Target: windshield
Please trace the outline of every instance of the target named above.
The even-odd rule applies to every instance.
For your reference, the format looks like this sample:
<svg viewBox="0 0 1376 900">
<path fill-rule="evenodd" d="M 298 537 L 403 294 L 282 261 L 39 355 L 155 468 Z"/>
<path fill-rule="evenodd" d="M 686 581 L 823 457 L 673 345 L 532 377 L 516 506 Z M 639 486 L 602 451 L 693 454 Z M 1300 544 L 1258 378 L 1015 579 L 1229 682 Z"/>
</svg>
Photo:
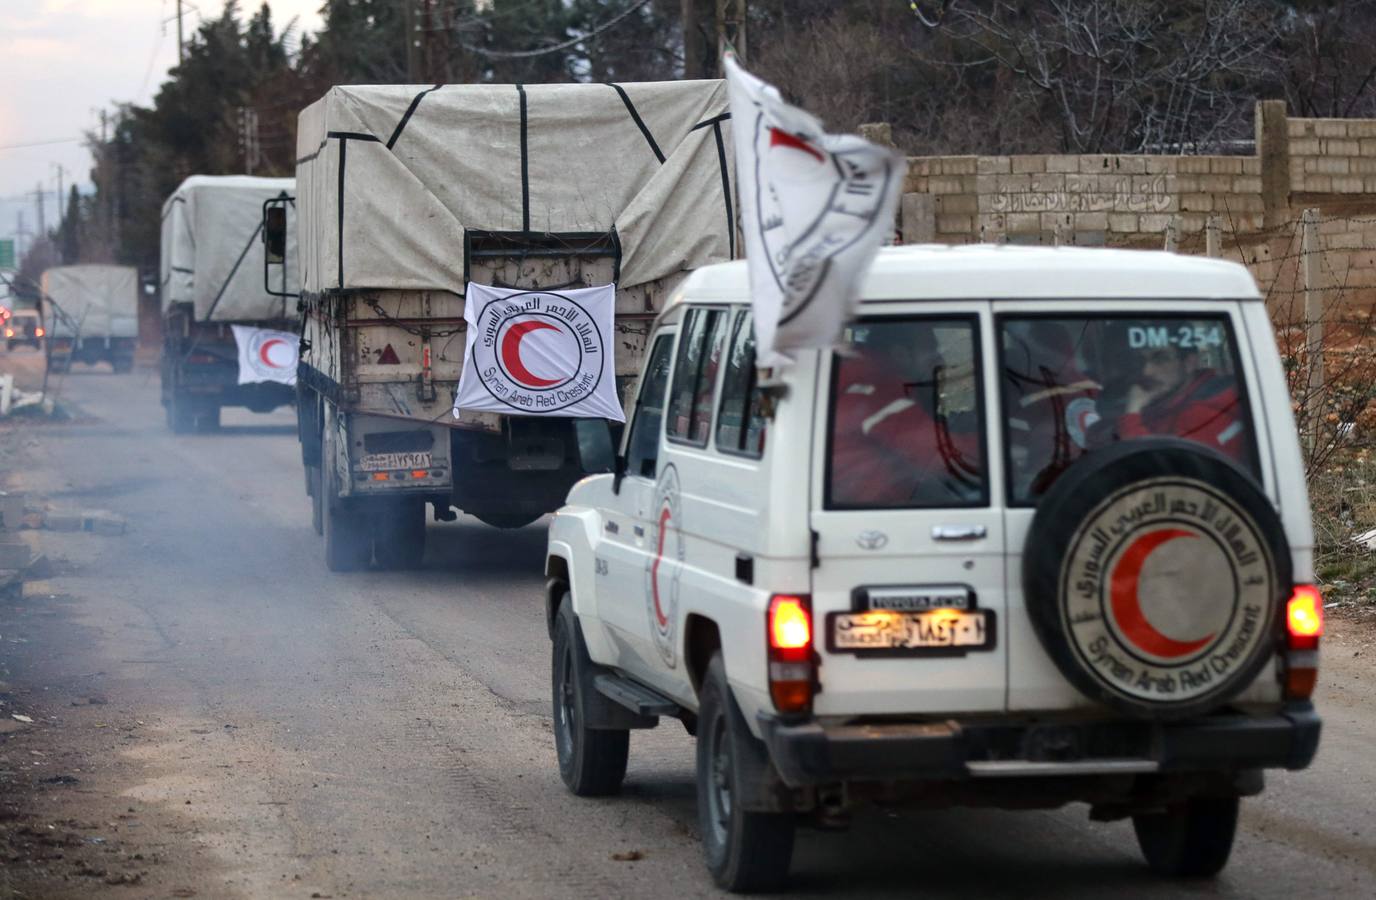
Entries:
<svg viewBox="0 0 1376 900">
<path fill-rule="evenodd" d="M 1225 315 L 1140 317 L 1009 316 L 1001 318 L 1001 386 L 1005 417 L 1007 462 L 1012 503 L 1022 505 L 1035 502 L 1067 467 L 1095 447 L 1120 440 L 1150 437 L 1176 437 L 1197 442 L 1256 472 L 1255 452 L 1230 321 Z"/>
</svg>

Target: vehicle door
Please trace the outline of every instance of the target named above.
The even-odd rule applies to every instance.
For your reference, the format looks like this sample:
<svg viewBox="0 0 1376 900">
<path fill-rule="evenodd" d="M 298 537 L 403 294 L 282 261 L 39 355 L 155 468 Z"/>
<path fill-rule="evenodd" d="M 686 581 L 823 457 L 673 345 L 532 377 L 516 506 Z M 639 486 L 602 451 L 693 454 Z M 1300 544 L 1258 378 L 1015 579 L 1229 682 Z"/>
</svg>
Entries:
<svg viewBox="0 0 1376 900">
<path fill-rule="evenodd" d="M 596 561 L 599 615 L 616 649 L 619 667 L 640 673 L 644 668 L 646 622 L 644 562 L 648 537 L 644 521 L 656 481 L 663 430 L 664 408 L 668 390 L 676 330 L 663 327 L 653 335 L 630 420 L 623 439 L 624 472 L 611 506 L 602 511 L 602 532 Z"/>
<path fill-rule="evenodd" d="M 1085 301 L 997 301 L 994 307 L 1005 454 L 1008 606 L 1009 708 L 1013 710 L 1059 710 L 1092 706 L 1092 702 L 1064 678 L 1035 635 L 1022 588 L 1022 551 L 1034 519 L 1037 501 L 1066 469 L 1095 448 L 1140 437 L 1175 437 L 1192 441 L 1232 459 L 1256 478 L 1274 503 L 1277 496 L 1273 468 L 1260 462 L 1272 458 L 1265 428 L 1254 427 L 1250 386 L 1257 382 L 1252 357 L 1239 352 L 1245 329 L 1238 304 L 1218 301 L 1172 301 L 1167 312 L 1160 301 L 1102 301 L 1087 313 Z M 1181 631 L 1167 635 L 1154 624 L 1152 602 L 1139 601 L 1138 642 L 1160 637 L 1186 642 L 1199 636 Z"/>
<path fill-rule="evenodd" d="M 822 367 L 813 440 L 812 525 L 816 547 L 812 602 L 821 687 L 814 704 L 816 713 L 848 715 L 998 711 L 1004 709 L 1006 684 L 1005 546 L 998 459 L 989 438 L 998 431 L 996 405 L 988 402 L 995 379 L 990 343 L 992 323 L 986 303 L 895 304 L 893 313 L 863 316 L 846 330 L 845 343 Z"/>
</svg>

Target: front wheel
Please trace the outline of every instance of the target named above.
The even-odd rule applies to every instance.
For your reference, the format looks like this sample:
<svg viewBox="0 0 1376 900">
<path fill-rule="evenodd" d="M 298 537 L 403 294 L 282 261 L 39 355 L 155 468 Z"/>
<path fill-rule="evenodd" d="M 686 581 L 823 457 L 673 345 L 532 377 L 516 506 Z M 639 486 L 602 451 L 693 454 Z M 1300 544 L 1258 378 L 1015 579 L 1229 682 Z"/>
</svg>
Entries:
<svg viewBox="0 0 1376 900">
<path fill-rule="evenodd" d="M 707 865 L 717 885 L 732 892 L 776 891 L 786 883 L 793 848 L 796 820 L 792 815 L 745 811 L 740 802 L 745 795 L 744 778 L 748 767 L 767 765 L 764 749 L 752 735 L 730 692 L 722 660 L 719 654 L 709 664 L 703 686 L 697 728 L 696 778 L 699 823 Z"/>
<path fill-rule="evenodd" d="M 1171 805 L 1162 813 L 1133 815 L 1134 829 L 1142 852 L 1150 868 L 1157 874 L 1174 877 L 1209 877 L 1218 873 L 1228 862 L 1235 836 L 1240 802 L 1237 797 L 1193 797 L 1181 803 Z"/>
<path fill-rule="evenodd" d="M 572 793 L 578 796 L 604 796 L 616 793 L 624 780 L 629 756 L 629 729 L 591 729 L 585 726 L 586 698 L 582 689 L 590 680 L 586 676 L 592 663 L 579 631 L 570 595 L 565 591 L 556 619 L 552 663 L 553 728 L 561 778 Z"/>
</svg>

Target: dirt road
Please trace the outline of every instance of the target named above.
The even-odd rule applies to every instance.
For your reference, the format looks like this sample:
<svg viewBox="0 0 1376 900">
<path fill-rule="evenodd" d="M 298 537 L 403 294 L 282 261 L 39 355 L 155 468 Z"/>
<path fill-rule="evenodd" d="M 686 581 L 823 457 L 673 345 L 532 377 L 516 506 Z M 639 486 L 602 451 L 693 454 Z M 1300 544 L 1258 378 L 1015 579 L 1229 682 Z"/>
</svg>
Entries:
<svg viewBox="0 0 1376 900">
<path fill-rule="evenodd" d="M 675 722 L 634 736 L 626 792 L 606 802 L 573 799 L 559 782 L 549 729 L 548 644 L 541 613 L 543 526 L 502 533 L 468 519 L 432 527 L 425 568 L 413 573 L 329 574 L 310 522 L 291 414 L 227 411 L 219 434 L 174 436 L 164 428 L 155 376 L 73 373 L 62 389 L 77 418 L 69 423 L 0 425 L 0 483 L 60 507 L 108 510 L 128 519 L 125 534 L 27 532 L 51 561 L 51 578 L 28 585 L 24 599 L 0 602 L 0 895 L 150 897 L 691 897 L 714 893 L 699 858 L 692 784 L 692 743 Z M 794 884 L 800 893 L 840 896 L 1013 896 L 1156 897 L 1181 893 L 1144 872 L 1128 824 L 1096 824 L 1078 807 L 1052 812 L 1011 813 L 977 810 L 860 816 L 846 834 L 803 832 L 796 851 Z M 1326 644 L 1320 703 L 1327 723 L 1318 761 L 1309 772 L 1274 774 L 1264 797 L 1248 802 L 1233 863 L 1218 881 L 1186 888 L 1191 894 L 1246 897 L 1376 896 L 1376 715 L 1372 640 L 1364 629 L 1338 623 Z M 35 358 L 0 354 L 0 371 L 25 370 Z"/>
</svg>

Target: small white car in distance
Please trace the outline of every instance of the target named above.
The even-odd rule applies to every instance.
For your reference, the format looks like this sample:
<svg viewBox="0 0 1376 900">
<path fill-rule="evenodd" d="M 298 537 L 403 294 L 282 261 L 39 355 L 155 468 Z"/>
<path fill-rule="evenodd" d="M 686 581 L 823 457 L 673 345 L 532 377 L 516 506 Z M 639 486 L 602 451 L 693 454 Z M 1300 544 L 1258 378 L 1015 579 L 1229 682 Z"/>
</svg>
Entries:
<svg viewBox="0 0 1376 900">
<path fill-rule="evenodd" d="M 717 884 L 732 890 L 774 889 L 786 878 L 797 824 L 840 821 L 860 803 L 1029 808 L 1087 802 L 1095 819 L 1131 818 L 1148 865 L 1167 876 L 1210 876 L 1227 864 L 1241 798 L 1261 791 L 1264 768 L 1304 769 L 1316 752 L 1321 723 L 1311 704 L 1323 605 L 1313 582 L 1311 517 L 1287 385 L 1266 309 L 1249 273 L 1234 263 L 1153 252 L 983 247 L 884 249 L 864 283 L 861 309 L 836 352 L 808 351 L 780 372 L 756 372 L 746 264 L 712 266 L 692 274 L 654 324 L 645 367 L 619 453 L 604 473 L 579 481 L 550 525 L 547 564 L 556 744 L 563 781 L 579 796 L 615 793 L 625 775 L 630 731 L 676 716 L 696 738 L 699 815 L 707 862 Z"/>
</svg>

